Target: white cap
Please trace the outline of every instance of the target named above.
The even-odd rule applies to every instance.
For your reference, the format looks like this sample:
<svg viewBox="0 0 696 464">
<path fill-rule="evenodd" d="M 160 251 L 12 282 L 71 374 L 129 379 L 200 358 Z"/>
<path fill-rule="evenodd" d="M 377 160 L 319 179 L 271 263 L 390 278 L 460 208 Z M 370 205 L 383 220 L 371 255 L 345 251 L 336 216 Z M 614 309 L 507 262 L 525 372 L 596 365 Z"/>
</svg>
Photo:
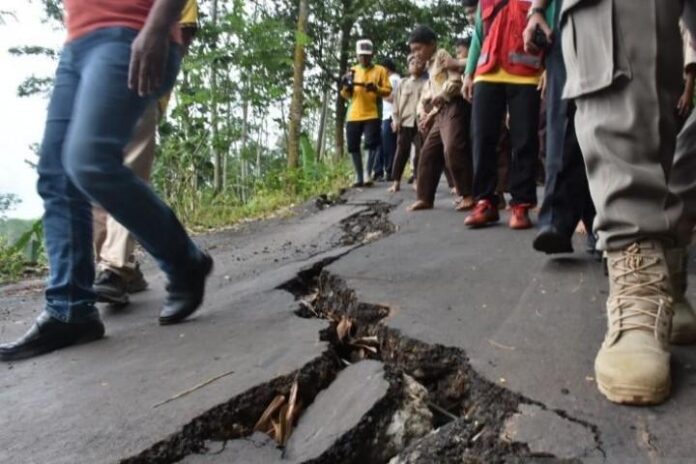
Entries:
<svg viewBox="0 0 696 464">
<path fill-rule="evenodd" d="M 373 45 L 372 41 L 365 39 L 358 41 L 356 45 L 356 53 L 358 56 L 363 55 L 373 55 Z"/>
</svg>

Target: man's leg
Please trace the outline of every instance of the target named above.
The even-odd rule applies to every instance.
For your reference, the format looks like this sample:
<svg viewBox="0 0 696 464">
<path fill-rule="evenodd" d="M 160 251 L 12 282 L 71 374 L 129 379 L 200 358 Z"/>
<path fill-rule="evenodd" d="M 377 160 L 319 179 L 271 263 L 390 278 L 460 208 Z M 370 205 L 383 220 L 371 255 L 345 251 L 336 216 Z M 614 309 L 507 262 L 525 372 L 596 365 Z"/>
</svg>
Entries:
<svg viewBox="0 0 696 464">
<path fill-rule="evenodd" d="M 424 142 L 421 152 L 418 168 L 417 187 L 416 191 L 417 197 L 417 201 L 409 209 L 413 211 L 427 209 L 431 209 L 433 206 L 438 185 L 444 166 L 444 147 L 440 131 L 440 115 L 438 115 Z"/>
<path fill-rule="evenodd" d="M 682 47 L 678 23 L 683 3 L 678 0 L 615 0 L 609 3 L 598 2 L 572 11 L 570 24 L 563 32 L 563 50 L 569 71 L 583 72 L 596 61 L 598 46 L 614 56 L 614 81 L 603 88 L 577 97 L 577 131 L 587 167 L 590 187 L 597 210 L 596 226 L 600 248 L 606 251 L 610 281 L 610 295 L 607 303 L 608 325 L 607 335 L 595 361 L 596 379 L 600 390 L 610 401 L 634 404 L 652 404 L 664 401 L 670 392 L 669 337 L 672 310 L 671 289 L 664 248 L 675 241 L 674 226 L 664 208 L 672 201 L 667 183 L 674 156 L 677 123 L 674 110 L 681 92 L 682 80 Z M 611 41 L 601 34 L 578 39 L 574 32 L 592 28 L 613 34 Z"/>
<path fill-rule="evenodd" d="M 566 78 L 560 43 L 555 43 L 551 53 L 547 59 L 547 143 L 545 195 L 539 215 L 540 231 L 534 242 L 534 249 L 548 254 L 573 252 L 572 237 L 579 221 L 591 223 L 594 217 L 594 209 L 590 196 L 584 162 L 575 131 L 575 103 L 562 101 L 562 93 Z M 588 229 L 588 237 L 593 237 L 591 227 Z"/>
<path fill-rule="evenodd" d="M 464 197 L 467 209 L 473 206 L 472 195 L 472 188 L 473 166 L 471 154 L 470 131 L 471 110 L 462 99 L 458 98 L 447 105 L 440 123 L 440 131 L 444 146 L 444 152 L 446 164 L 452 176 L 452 180 L 460 196 Z"/>
<path fill-rule="evenodd" d="M 364 122 L 358 122 L 350 121 L 346 123 L 346 138 L 349 152 L 351 156 L 356 174 L 356 181 L 355 186 L 364 186 L 364 175 L 362 155 L 360 146 L 361 142 Z"/>
<path fill-rule="evenodd" d="M 474 172 L 473 185 L 473 192 L 476 200 L 487 200 L 495 203 L 497 180 L 497 161 L 496 150 L 500 136 L 501 122 L 505 116 L 506 106 L 505 85 L 492 83 L 482 82 L 475 84 L 472 113 L 472 139 Z"/>
<path fill-rule="evenodd" d="M 382 149 L 384 168 L 384 174 L 388 181 L 392 181 L 392 172 L 397 142 L 397 136 L 392 127 L 392 119 L 390 118 L 382 122 Z"/>
<path fill-rule="evenodd" d="M 540 95 L 535 85 L 506 85 L 508 108 L 510 116 L 510 131 L 512 150 L 512 157 L 510 171 L 511 214 L 509 225 L 511 229 L 530 229 L 533 225 L 529 217 L 529 210 L 537 204 L 536 185 L 539 162 L 539 136 L 538 132 L 539 124 L 539 115 Z"/>
<path fill-rule="evenodd" d="M 511 205 L 535 205 L 537 201 L 536 188 L 536 175 L 538 164 L 539 141 L 538 136 L 538 121 L 540 98 L 537 88 L 533 85 L 507 85 L 506 87 L 510 117 L 510 132 L 512 151 L 512 157 L 510 169 L 510 192 L 512 197 Z"/>
<path fill-rule="evenodd" d="M 465 225 L 474 228 L 482 227 L 499 221 L 498 204 L 498 199 L 496 191 L 497 183 L 497 148 L 500 136 L 501 122 L 505 116 L 506 106 L 506 93 L 504 84 L 480 82 L 475 84 L 472 114 L 472 136 L 474 176 L 473 181 L 473 194 L 477 203 L 475 209 L 465 220 Z"/>
<path fill-rule="evenodd" d="M 92 239 L 91 204 L 81 191 L 77 189 L 66 173 L 62 157 L 63 148 L 75 105 L 75 100 L 81 80 L 77 64 L 79 50 L 69 44 L 63 48 L 56 74 L 41 146 L 38 168 L 38 191 L 44 201 L 44 236 L 50 271 L 46 289 L 44 311 L 24 337 L 13 343 L 0 345 L 0 361 L 11 361 L 30 357 L 77 343 L 101 338 L 104 333 L 104 327 L 94 304 L 95 298 L 92 288 L 94 273 L 91 243 Z"/>
<path fill-rule="evenodd" d="M 403 127 L 398 131 L 397 144 L 397 148 L 391 176 L 395 183 L 396 190 L 398 190 L 406 165 L 410 157 L 411 149 L 417 129 L 408 127 Z"/>
<path fill-rule="evenodd" d="M 126 304 L 128 300 L 128 286 L 137 280 L 142 281 L 134 256 L 135 242 L 129 231 L 112 217 L 107 215 L 106 220 L 106 234 L 102 247 L 95 247 L 99 254 L 96 254 L 99 273 L 95 282 L 95 290 L 99 300 L 117 304 Z M 156 149 L 156 134 L 159 110 L 157 102 L 152 102 L 148 106 L 136 126 L 133 137 L 126 148 L 124 164 L 132 170 L 134 174 L 144 181 L 149 182 Z"/>
<path fill-rule="evenodd" d="M 364 145 L 368 153 L 368 176 L 370 180 L 373 180 L 377 174 L 376 169 L 376 165 L 381 156 L 381 120 L 377 119 L 365 121 L 364 126 Z"/>
<path fill-rule="evenodd" d="M 692 344 L 696 342 L 696 314 L 690 302 L 686 297 L 687 281 L 688 255 L 687 250 L 691 242 L 696 224 L 696 170 L 696 112 L 692 112 L 677 139 L 677 146 L 669 183 L 669 188 L 672 193 L 680 201 L 672 203 L 668 209 L 668 214 L 671 223 L 677 223 L 677 246 L 667 250 L 667 259 L 670 270 L 674 295 L 674 315 L 671 334 L 671 342 L 678 344 Z"/>
</svg>

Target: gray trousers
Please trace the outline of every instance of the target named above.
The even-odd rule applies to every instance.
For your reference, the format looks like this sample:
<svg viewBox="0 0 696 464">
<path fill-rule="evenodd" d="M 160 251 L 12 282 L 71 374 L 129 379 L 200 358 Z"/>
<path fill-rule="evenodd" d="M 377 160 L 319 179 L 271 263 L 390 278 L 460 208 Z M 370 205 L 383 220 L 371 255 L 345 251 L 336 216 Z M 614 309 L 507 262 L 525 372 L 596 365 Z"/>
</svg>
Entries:
<svg viewBox="0 0 696 464">
<path fill-rule="evenodd" d="M 681 135 L 676 157 L 678 125 L 675 109 L 683 87 L 683 52 L 679 21 L 683 7 L 683 0 L 565 0 L 562 15 L 562 43 L 569 79 L 563 96 L 575 99 L 577 107 L 576 120 L 577 135 L 585 158 L 592 197 L 597 208 L 595 227 L 599 240 L 598 246 L 604 250 L 618 250 L 640 239 L 659 239 L 669 245 L 685 245 L 689 242 L 694 223 L 693 211 L 695 194 L 696 118 L 692 117 Z"/>
</svg>

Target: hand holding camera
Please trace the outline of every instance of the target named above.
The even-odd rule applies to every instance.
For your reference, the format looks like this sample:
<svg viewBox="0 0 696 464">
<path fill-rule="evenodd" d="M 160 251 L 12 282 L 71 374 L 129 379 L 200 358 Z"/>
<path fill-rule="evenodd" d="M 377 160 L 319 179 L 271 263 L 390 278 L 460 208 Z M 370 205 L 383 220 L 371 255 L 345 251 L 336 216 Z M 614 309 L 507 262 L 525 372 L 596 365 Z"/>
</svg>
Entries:
<svg viewBox="0 0 696 464">
<path fill-rule="evenodd" d="M 366 91 L 375 93 L 379 90 L 378 89 L 377 85 L 371 82 L 369 82 L 365 84 L 365 87 Z"/>
</svg>

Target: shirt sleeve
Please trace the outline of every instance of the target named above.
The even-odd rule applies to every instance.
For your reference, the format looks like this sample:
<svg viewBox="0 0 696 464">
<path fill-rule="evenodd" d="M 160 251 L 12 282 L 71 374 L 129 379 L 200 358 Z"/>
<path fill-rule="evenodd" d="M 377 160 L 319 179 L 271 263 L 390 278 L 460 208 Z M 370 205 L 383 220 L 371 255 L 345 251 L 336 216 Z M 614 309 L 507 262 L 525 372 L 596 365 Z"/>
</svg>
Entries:
<svg viewBox="0 0 696 464">
<path fill-rule="evenodd" d="M 392 105 L 393 108 L 392 113 L 392 119 L 395 124 L 398 124 L 401 119 L 400 110 L 400 103 L 402 90 L 406 77 L 398 83 L 394 92 L 394 99 Z"/>
<path fill-rule="evenodd" d="M 465 75 L 473 75 L 475 72 L 478 65 L 483 39 L 483 23 L 481 15 L 480 3 L 476 15 L 476 21 L 473 35 L 468 57 L 467 66 L 466 65 Z"/>
<path fill-rule="evenodd" d="M 183 28 L 197 28 L 198 24 L 198 7 L 197 0 L 187 0 L 181 15 L 180 22 L 180 26 Z"/>
<path fill-rule="evenodd" d="M 392 91 L 392 87 L 386 68 L 382 68 L 380 74 L 380 79 L 378 85 L 378 95 L 381 97 L 387 97 L 391 95 Z"/>
</svg>

